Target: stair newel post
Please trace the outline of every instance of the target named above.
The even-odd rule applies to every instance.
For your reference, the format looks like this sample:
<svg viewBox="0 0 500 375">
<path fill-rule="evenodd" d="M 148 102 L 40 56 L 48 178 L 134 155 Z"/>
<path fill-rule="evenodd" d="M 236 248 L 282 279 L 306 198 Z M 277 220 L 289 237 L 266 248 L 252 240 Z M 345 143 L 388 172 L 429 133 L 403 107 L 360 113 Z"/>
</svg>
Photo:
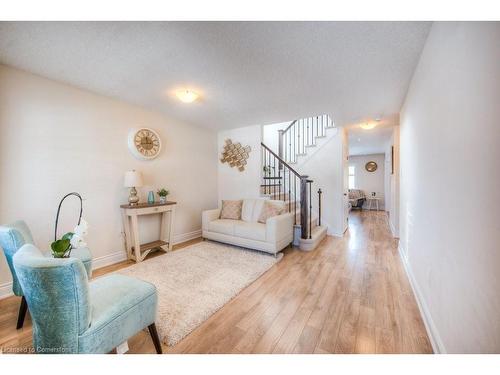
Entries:
<svg viewBox="0 0 500 375">
<path fill-rule="evenodd" d="M 309 200 L 309 215 L 308 219 L 309 229 L 308 235 L 309 234 L 308 238 L 311 239 L 312 233 L 312 183 L 313 181 L 312 180 L 308 180 Z"/>
<path fill-rule="evenodd" d="M 301 214 L 301 239 L 308 239 L 309 237 L 308 231 L 309 203 L 309 197 L 307 193 L 308 181 L 308 175 L 300 176 L 300 200 L 301 208 L 300 206 Z"/>
<path fill-rule="evenodd" d="M 322 191 L 320 187 L 318 190 L 318 222 L 318 226 L 321 226 L 321 209 Z"/>
</svg>

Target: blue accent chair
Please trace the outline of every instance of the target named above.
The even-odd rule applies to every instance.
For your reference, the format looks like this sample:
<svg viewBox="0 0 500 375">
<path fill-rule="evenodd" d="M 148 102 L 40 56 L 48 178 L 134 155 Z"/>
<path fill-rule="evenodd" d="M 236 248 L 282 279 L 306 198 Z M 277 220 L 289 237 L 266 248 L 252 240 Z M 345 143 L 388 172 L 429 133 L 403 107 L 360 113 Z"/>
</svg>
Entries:
<svg viewBox="0 0 500 375">
<path fill-rule="evenodd" d="M 25 244 L 34 244 L 33 238 L 30 229 L 24 221 L 20 220 L 8 225 L 0 226 L 0 246 L 3 250 L 12 275 L 13 283 L 13 293 L 17 296 L 23 296 L 19 310 L 17 324 L 16 328 L 19 329 L 23 326 L 27 310 L 27 305 L 13 265 L 13 255 Z M 90 278 L 92 273 L 92 259 L 91 254 L 88 248 L 73 249 L 70 256 L 81 259 L 86 269 L 88 277 Z M 51 252 L 47 252 L 45 256 L 52 256 Z"/>
<path fill-rule="evenodd" d="M 104 276 L 89 282 L 82 261 L 76 258 L 53 258 L 45 257 L 42 252 L 33 245 L 25 244 L 14 256 L 13 261 L 17 276 L 25 296 L 33 320 L 33 343 L 35 351 L 39 353 L 107 353 L 143 329 L 148 327 L 158 354 L 162 351 L 155 325 L 157 306 L 157 293 L 154 285 L 137 279 L 121 275 Z"/>
</svg>

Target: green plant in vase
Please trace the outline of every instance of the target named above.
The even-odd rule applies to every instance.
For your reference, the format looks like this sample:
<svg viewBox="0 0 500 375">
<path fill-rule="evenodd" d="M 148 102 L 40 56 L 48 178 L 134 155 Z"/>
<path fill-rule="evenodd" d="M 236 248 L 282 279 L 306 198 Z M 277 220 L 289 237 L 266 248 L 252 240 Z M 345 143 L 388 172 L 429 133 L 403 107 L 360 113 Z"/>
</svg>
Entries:
<svg viewBox="0 0 500 375">
<path fill-rule="evenodd" d="M 159 190 L 158 189 L 157 193 L 160 198 L 160 203 L 166 203 L 168 194 L 169 194 L 169 191 L 164 188 L 163 188 Z"/>
</svg>

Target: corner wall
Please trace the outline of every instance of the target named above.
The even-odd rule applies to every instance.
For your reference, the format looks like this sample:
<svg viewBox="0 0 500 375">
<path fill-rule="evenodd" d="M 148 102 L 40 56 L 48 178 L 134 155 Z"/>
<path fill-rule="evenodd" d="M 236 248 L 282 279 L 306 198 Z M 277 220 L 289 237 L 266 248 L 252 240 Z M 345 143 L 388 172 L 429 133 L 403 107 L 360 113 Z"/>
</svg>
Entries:
<svg viewBox="0 0 500 375">
<path fill-rule="evenodd" d="M 436 351 L 452 353 L 500 353 L 500 212 L 497 207 L 500 188 L 500 104 L 500 22 L 437 22 L 432 27 L 409 89 L 401 115 L 401 181 L 400 248 Z"/>
<path fill-rule="evenodd" d="M 346 212 L 344 194 L 344 171 L 347 161 L 345 157 L 347 150 L 347 140 L 345 128 L 335 128 L 327 130 L 330 132 L 335 132 L 316 152 L 304 161 L 297 169 L 300 174 L 307 175 L 314 181 L 313 186 L 313 210 L 316 211 L 318 206 L 318 197 L 317 192 L 318 188 L 322 188 L 322 223 L 328 226 L 328 234 L 341 237 L 346 229 Z"/>
<path fill-rule="evenodd" d="M 128 190 L 122 186 L 125 170 L 135 169 L 142 172 L 146 186 L 138 189 L 142 200 L 146 200 L 147 191 L 165 187 L 170 190 L 169 199 L 178 202 L 174 231 L 174 241 L 181 242 L 201 235 L 201 210 L 217 205 L 216 133 L 173 120 L 145 109 L 8 67 L 0 65 L 0 224 L 22 219 L 27 222 L 39 247 L 47 251 L 52 240 L 57 205 L 64 194 L 73 191 L 80 192 L 84 198 L 84 216 L 90 224 L 88 242 L 97 267 L 125 259 L 120 204 L 127 202 Z M 154 128 L 161 137 L 164 148 L 155 160 L 143 161 L 135 159 L 128 150 L 127 141 L 129 129 L 142 126 Z M 155 240 L 159 233 L 159 218 L 152 217 L 141 220 L 141 241 Z M 77 207 L 68 199 L 63 205 L 60 229 L 68 231 L 74 227 Z M 2 252 L 0 256 L 0 293 L 9 293 L 11 277 Z"/>
</svg>

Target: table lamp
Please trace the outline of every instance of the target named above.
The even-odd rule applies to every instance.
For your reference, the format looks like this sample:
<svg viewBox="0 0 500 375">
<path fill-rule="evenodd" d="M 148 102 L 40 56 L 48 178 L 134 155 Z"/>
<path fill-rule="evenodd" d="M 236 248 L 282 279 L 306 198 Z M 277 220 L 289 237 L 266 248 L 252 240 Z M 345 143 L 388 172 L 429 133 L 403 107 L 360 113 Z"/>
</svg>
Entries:
<svg viewBox="0 0 500 375">
<path fill-rule="evenodd" d="M 130 194 L 128 199 L 129 205 L 133 206 L 139 204 L 139 197 L 137 196 L 137 192 L 136 187 L 141 187 L 143 184 L 142 173 L 137 171 L 133 170 L 125 173 L 124 183 L 124 187 L 130 188 Z"/>
</svg>

